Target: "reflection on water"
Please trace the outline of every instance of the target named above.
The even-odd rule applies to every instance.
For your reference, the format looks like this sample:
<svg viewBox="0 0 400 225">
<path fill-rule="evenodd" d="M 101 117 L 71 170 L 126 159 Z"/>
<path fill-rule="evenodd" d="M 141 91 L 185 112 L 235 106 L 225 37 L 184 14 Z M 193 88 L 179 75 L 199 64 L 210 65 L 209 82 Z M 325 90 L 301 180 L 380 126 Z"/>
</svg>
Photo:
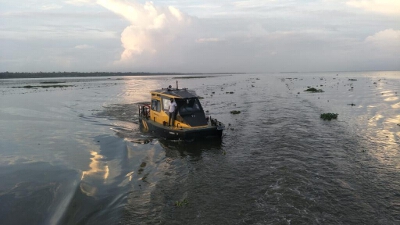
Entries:
<svg viewBox="0 0 400 225">
<path fill-rule="evenodd" d="M 96 152 L 95 151 L 91 151 L 92 159 L 91 157 L 91 162 L 89 165 L 90 169 L 82 172 L 81 183 L 80 187 L 81 187 L 82 192 L 89 196 L 94 196 L 96 192 L 96 187 L 90 185 L 87 181 L 88 180 L 95 178 L 104 180 L 105 184 L 109 175 L 109 168 L 102 160 L 103 157 Z"/>
<path fill-rule="evenodd" d="M 396 101 L 400 98 L 396 97 L 392 96 L 394 97 L 388 97 L 383 100 L 385 101 Z"/>
<path fill-rule="evenodd" d="M 118 102 L 133 103 L 141 102 L 145 101 L 149 101 L 149 90 L 159 89 L 160 88 L 160 84 L 169 82 L 167 81 L 169 77 L 161 76 L 156 76 L 152 77 L 144 77 L 147 79 L 141 80 L 136 77 L 127 77 L 121 81 L 123 81 L 123 86 L 124 91 L 118 94 L 119 99 Z"/>
<path fill-rule="evenodd" d="M 396 103 L 391 105 L 392 108 L 395 109 L 399 109 L 400 107 L 400 102 L 398 102 Z"/>
<path fill-rule="evenodd" d="M 370 102 L 375 106 L 373 111 L 371 111 L 372 118 L 368 122 L 362 135 L 370 140 L 370 145 L 375 149 L 368 152 L 383 165 L 388 166 L 388 169 L 392 167 L 399 168 L 400 166 L 400 162 L 398 159 L 400 155 L 398 150 L 400 138 L 398 134 L 398 128 L 397 124 L 400 122 L 400 118 L 398 109 L 399 99 L 395 90 L 398 85 L 392 85 L 399 82 L 395 80 L 387 81 L 379 80 L 375 83 L 378 88 L 375 92 L 377 97 Z M 361 93 L 365 95 L 366 93 Z"/>
</svg>

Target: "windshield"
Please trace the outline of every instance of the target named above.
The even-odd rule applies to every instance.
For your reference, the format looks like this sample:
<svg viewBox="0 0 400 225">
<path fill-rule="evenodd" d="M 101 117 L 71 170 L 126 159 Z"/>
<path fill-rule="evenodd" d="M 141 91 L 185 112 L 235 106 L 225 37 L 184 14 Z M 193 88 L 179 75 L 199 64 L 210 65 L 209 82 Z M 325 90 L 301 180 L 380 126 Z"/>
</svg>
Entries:
<svg viewBox="0 0 400 225">
<path fill-rule="evenodd" d="M 188 99 L 177 99 L 177 102 L 179 110 L 180 115 L 191 114 L 195 112 L 203 111 L 202 110 L 199 100 L 196 98 L 192 98 Z"/>
</svg>

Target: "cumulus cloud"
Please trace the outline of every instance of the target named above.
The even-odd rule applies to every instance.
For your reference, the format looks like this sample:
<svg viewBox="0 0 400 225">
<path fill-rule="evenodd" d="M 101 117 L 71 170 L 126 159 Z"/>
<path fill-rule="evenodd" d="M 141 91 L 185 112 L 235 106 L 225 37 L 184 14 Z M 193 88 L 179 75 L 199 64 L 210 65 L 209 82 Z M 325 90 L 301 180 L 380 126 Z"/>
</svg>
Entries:
<svg viewBox="0 0 400 225">
<path fill-rule="evenodd" d="M 400 53 L 400 30 L 387 29 L 382 31 L 378 32 L 371 36 L 369 36 L 365 39 L 365 43 L 380 50 L 387 52 L 395 52 Z"/>
<path fill-rule="evenodd" d="M 176 39 L 181 34 L 185 27 L 191 23 L 191 18 L 172 6 L 166 7 L 157 7 L 151 2 L 147 2 L 143 4 L 121 0 L 99 0 L 97 3 L 107 9 L 119 15 L 128 21 L 131 24 L 125 28 L 121 35 L 121 40 L 124 50 L 121 55 L 120 62 L 125 63 L 134 61 L 139 57 L 150 56 L 164 50 L 168 47 L 170 43 Z"/>
<path fill-rule="evenodd" d="M 350 0 L 345 3 L 348 5 L 354 7 L 361 8 L 365 10 L 384 14 L 400 14 L 400 1 L 396 0 Z"/>
</svg>

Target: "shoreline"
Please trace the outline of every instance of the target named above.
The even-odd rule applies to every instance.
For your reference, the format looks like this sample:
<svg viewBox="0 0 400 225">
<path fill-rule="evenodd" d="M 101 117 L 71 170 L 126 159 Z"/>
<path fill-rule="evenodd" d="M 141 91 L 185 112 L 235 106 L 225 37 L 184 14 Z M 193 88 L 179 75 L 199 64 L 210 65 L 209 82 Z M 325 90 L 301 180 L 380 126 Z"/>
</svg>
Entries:
<svg viewBox="0 0 400 225">
<path fill-rule="evenodd" d="M 32 73 L 26 72 L 0 72 L 0 79 L 8 79 L 31 78 L 47 78 L 70 77 L 106 77 L 129 76 L 160 76 L 167 75 L 165 76 L 176 75 L 200 75 L 233 74 L 246 74 L 244 73 L 159 73 L 137 72 L 37 72 L 39 73 L 33 72 Z"/>
</svg>

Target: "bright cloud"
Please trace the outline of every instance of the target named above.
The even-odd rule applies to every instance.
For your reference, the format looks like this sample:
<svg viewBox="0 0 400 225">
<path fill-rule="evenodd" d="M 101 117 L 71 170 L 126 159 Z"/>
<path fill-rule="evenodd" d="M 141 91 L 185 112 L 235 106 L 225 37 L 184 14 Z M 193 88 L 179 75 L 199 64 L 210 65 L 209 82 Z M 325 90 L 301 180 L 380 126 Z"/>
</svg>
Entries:
<svg viewBox="0 0 400 225">
<path fill-rule="evenodd" d="M 398 0 L 351 0 L 346 3 L 346 4 L 353 7 L 361 8 L 365 10 L 384 14 L 400 14 L 400 1 Z"/>
<path fill-rule="evenodd" d="M 367 37 L 365 41 L 367 44 L 377 48 L 378 49 L 385 52 L 397 52 L 397 54 L 400 54 L 400 30 L 387 29 L 374 34 L 375 35 L 369 36 Z"/>
<path fill-rule="evenodd" d="M 121 16 L 125 19 L 130 22 L 129 26 L 125 28 L 121 35 L 121 41 L 124 48 L 120 61 L 124 63 L 126 62 L 130 62 L 140 56 L 151 55 L 163 50 L 171 42 L 180 35 L 183 30 L 191 21 L 190 17 L 185 15 L 177 9 L 173 7 L 157 7 L 151 2 L 146 2 L 145 4 L 141 4 L 134 2 L 129 2 L 121 0 L 99 0 L 97 3 L 107 9 Z"/>
</svg>

